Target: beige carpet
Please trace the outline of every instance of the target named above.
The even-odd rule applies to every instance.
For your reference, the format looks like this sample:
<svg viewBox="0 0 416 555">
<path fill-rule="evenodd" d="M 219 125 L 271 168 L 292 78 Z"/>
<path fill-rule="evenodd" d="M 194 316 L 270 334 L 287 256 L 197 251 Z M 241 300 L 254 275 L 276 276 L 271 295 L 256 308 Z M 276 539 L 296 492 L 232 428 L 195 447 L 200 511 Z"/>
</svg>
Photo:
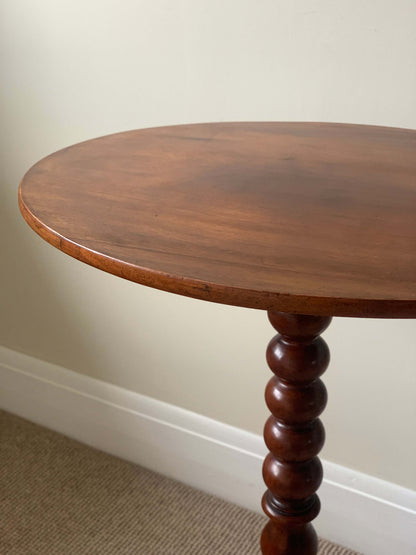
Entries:
<svg viewBox="0 0 416 555">
<path fill-rule="evenodd" d="M 263 517 L 96 450 L 0 410 L 0 555 L 93 555 L 133 554 L 144 555 L 259 555 L 258 538 L 265 521 Z M 319 554 L 324 555 L 352 555 L 351 551 L 322 540 Z"/>
</svg>

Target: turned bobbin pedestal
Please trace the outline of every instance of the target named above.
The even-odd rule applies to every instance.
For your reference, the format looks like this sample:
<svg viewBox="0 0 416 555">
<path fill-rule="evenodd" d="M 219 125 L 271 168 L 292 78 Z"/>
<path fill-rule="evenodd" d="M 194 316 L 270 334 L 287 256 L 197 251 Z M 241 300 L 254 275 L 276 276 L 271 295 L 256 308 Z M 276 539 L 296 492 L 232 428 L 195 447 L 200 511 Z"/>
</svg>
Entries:
<svg viewBox="0 0 416 555">
<path fill-rule="evenodd" d="M 320 504 L 316 491 L 322 482 L 322 466 L 317 456 L 323 445 L 325 437 L 324 427 L 318 417 L 325 408 L 327 397 L 325 386 L 319 377 L 327 368 L 329 361 L 329 350 L 324 340 L 319 336 L 331 322 L 331 317 L 292 315 L 269 311 L 269 320 L 279 333 L 269 344 L 267 351 L 267 362 L 275 375 L 269 382 L 266 389 L 266 403 L 272 413 L 264 428 L 265 442 L 270 451 L 264 462 L 263 471 L 264 481 L 269 488 L 262 499 L 263 509 L 270 519 L 262 534 L 261 545 L 263 554 L 285 554 L 314 555 L 317 551 L 317 536 L 310 522 L 319 514 Z"/>
<path fill-rule="evenodd" d="M 317 456 L 324 442 L 324 432 L 319 416 L 326 404 L 326 390 L 319 378 L 329 363 L 329 351 L 320 336 L 333 316 L 400 318 L 416 318 L 416 217 L 416 131 L 359 125 L 272 122 L 268 123 L 217 123 L 177 126 L 125 132 L 81 143 L 52 154 L 33 166 L 23 178 L 19 192 L 19 205 L 25 219 L 40 236 L 62 251 L 91 265 L 131 281 L 202 300 L 264 310 L 278 333 L 268 346 L 267 360 L 274 375 L 266 388 L 266 399 L 271 415 L 265 426 L 265 440 L 270 452 L 264 463 L 264 479 L 268 488 L 262 505 L 270 520 L 261 537 L 263 555 L 311 555 L 317 552 L 317 539 L 311 523 L 320 510 L 316 492 L 322 480 L 322 468 Z"/>
</svg>

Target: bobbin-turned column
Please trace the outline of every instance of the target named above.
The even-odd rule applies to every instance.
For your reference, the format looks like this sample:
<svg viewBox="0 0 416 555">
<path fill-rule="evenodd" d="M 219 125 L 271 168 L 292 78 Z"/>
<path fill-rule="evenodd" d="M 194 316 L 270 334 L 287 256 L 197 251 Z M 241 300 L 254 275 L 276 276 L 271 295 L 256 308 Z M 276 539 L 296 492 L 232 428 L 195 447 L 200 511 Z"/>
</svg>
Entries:
<svg viewBox="0 0 416 555">
<path fill-rule="evenodd" d="M 265 442 L 270 451 L 263 464 L 263 476 L 268 489 L 262 499 L 263 509 L 270 520 L 262 532 L 261 546 L 263 555 L 316 555 L 318 543 L 316 533 L 310 522 L 318 515 L 320 508 L 319 498 L 315 493 L 322 481 L 322 465 L 317 456 L 324 443 L 325 435 L 323 426 L 318 417 L 325 408 L 327 398 L 326 389 L 319 377 L 326 369 L 329 363 L 329 350 L 324 340 L 319 336 L 329 325 L 331 317 L 297 315 L 268 311 L 269 321 L 279 333 L 270 342 L 267 349 L 267 362 L 274 374 L 266 388 L 266 403 L 272 413 L 266 423 L 264 431 Z"/>
</svg>

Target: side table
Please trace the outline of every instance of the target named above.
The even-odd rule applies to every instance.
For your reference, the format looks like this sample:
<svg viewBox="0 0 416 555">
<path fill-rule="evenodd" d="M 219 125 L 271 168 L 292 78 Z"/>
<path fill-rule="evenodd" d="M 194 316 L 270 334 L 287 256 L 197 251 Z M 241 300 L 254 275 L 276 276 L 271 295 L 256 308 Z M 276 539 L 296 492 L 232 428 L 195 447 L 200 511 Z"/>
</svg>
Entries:
<svg viewBox="0 0 416 555">
<path fill-rule="evenodd" d="M 317 455 L 324 442 L 324 430 L 319 417 L 326 404 L 326 389 L 320 377 L 329 364 L 329 348 L 320 336 L 334 316 L 392 318 L 416 318 L 416 131 L 381 127 L 322 123 L 269 123 L 216 123 L 165 127 L 120 133 L 84 142 L 50 155 L 33 166 L 24 177 L 19 188 L 19 206 L 26 221 L 44 239 L 67 254 L 100 269 L 144 285 L 208 301 L 265 310 L 277 334 L 267 346 L 267 360 L 273 375 L 266 388 L 266 402 L 271 412 L 263 433 L 269 452 L 262 469 L 267 489 L 261 504 L 270 519 L 260 538 L 263 555 L 312 555 L 317 553 L 317 537 L 311 523 L 321 509 L 316 492 L 322 480 L 322 467 Z"/>
</svg>

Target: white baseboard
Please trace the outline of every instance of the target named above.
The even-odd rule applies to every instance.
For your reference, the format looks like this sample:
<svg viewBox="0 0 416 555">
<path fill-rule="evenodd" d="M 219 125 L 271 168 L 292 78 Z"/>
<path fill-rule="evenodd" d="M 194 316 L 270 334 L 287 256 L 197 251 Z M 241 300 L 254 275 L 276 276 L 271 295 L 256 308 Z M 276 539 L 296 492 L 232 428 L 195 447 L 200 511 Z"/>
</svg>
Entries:
<svg viewBox="0 0 416 555">
<path fill-rule="evenodd" d="M 261 476 L 261 467 L 266 451 L 261 437 L 183 409 L 65 369 L 5 348 L 0 346 L 0 408 L 57 431 L 96 448 L 141 465 L 249 509 L 260 512 L 259 503 L 264 487 Z M 414 555 L 416 551 L 416 492 L 401 487 L 323 460 L 325 479 L 319 491 L 323 509 L 314 523 L 319 535 L 366 555 Z"/>
</svg>

